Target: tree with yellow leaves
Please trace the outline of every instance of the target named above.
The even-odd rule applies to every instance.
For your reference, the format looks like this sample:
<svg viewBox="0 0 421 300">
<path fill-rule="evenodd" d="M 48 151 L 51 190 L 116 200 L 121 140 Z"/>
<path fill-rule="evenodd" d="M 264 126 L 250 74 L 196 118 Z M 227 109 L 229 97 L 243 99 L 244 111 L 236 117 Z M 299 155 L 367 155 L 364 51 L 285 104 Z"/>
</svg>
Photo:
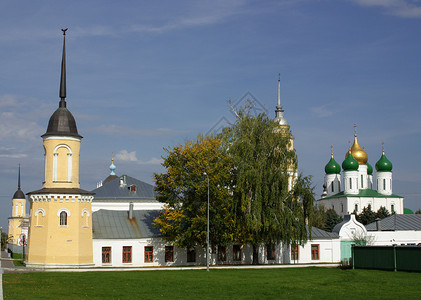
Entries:
<svg viewBox="0 0 421 300">
<path fill-rule="evenodd" d="M 206 246 L 207 218 L 208 182 L 204 172 L 209 176 L 210 216 L 211 223 L 210 230 L 210 246 L 225 246 L 233 242 L 234 224 L 232 209 L 232 195 L 230 188 L 232 181 L 232 162 L 223 146 L 222 142 L 219 138 L 198 136 L 195 141 L 189 141 L 184 144 L 165 151 L 169 154 L 164 158 L 163 166 L 167 169 L 165 173 L 154 175 L 156 190 L 159 194 L 157 198 L 160 202 L 166 203 L 160 215 L 155 219 L 154 224 L 164 236 L 165 240 L 183 247 L 190 247 L 197 245 Z"/>
</svg>

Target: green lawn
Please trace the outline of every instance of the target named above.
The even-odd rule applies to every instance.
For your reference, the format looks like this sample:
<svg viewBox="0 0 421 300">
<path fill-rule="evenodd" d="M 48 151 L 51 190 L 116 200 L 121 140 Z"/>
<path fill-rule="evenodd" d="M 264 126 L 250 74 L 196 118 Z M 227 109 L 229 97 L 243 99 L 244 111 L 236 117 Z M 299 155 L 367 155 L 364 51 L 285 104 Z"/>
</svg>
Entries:
<svg viewBox="0 0 421 300">
<path fill-rule="evenodd" d="M 157 298 L 166 299 L 174 298 L 179 299 L 260 299 L 264 298 L 275 299 L 284 298 L 313 299 L 338 299 L 355 298 L 359 299 L 388 298 L 404 298 L 414 299 L 420 297 L 420 291 L 421 273 L 392 272 L 368 270 L 344 270 L 333 268 L 318 268 L 311 268 L 220 270 L 212 270 L 208 272 L 203 270 L 167 271 L 92 272 L 74 273 L 45 273 L 3 274 L 3 285 L 4 299 L 153 299 Z"/>
</svg>

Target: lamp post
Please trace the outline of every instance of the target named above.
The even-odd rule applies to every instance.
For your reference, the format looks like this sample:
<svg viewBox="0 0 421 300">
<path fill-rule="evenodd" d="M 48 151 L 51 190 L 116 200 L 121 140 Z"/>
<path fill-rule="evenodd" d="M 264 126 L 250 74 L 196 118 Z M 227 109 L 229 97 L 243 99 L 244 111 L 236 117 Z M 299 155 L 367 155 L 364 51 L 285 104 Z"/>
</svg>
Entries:
<svg viewBox="0 0 421 300">
<path fill-rule="evenodd" d="M 206 255 L 207 271 L 209 271 L 209 177 L 207 173 L 205 172 L 202 174 L 205 175 L 207 177 L 208 185 L 208 189 L 207 206 L 207 234 L 206 241 L 207 245 L 206 250 Z"/>
</svg>

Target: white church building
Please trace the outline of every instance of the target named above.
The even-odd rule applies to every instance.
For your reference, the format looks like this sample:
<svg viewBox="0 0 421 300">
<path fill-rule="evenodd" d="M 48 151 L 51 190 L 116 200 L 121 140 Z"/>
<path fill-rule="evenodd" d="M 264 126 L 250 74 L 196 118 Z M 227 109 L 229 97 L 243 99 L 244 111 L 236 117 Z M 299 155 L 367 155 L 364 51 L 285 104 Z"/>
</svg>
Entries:
<svg viewBox="0 0 421 300">
<path fill-rule="evenodd" d="M 359 145 L 356 130 L 356 125 L 354 125 L 354 143 L 349 149 L 342 164 L 342 177 L 341 174 L 341 168 L 333 156 L 333 149 L 331 152 L 331 158 L 325 167 L 325 173 L 324 190 L 321 198 L 317 201 L 319 205 L 323 205 L 327 209 L 332 208 L 341 216 L 354 213 L 359 214 L 362 210 L 370 205 L 372 210 L 375 212 L 383 206 L 391 213 L 404 214 L 403 197 L 392 193 L 393 184 L 392 175 L 392 164 L 386 157 L 383 143 L 381 158 L 375 163 L 376 173 L 373 177 L 373 168 L 368 162 L 368 156 L 365 150 Z M 376 184 L 376 188 L 374 190 L 373 179 Z"/>
</svg>

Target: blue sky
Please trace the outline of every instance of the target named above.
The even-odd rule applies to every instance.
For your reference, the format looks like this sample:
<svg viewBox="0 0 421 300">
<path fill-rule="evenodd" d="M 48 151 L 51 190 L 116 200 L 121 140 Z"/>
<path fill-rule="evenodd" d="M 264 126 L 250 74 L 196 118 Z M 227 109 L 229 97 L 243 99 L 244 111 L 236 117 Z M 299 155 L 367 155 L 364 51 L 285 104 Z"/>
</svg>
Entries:
<svg viewBox="0 0 421 300">
<path fill-rule="evenodd" d="M 82 188 L 91 190 L 109 174 L 110 159 L 114 152 L 117 175 L 127 174 L 152 184 L 153 172 L 161 172 L 160 162 L 165 148 L 174 146 L 210 130 L 221 119 L 233 120 L 227 101 L 236 101 L 250 91 L 273 117 L 276 103 L 278 73 L 281 73 L 281 100 L 295 140 L 300 170 L 306 175 L 312 175 L 316 196 L 321 195 L 325 165 L 330 157 L 332 143 L 336 160 L 341 163 L 348 146 L 348 140 L 353 138 L 353 124 L 357 123 L 359 142 L 367 151 L 372 166 L 381 156 L 381 141 L 385 142 L 386 155 L 393 163 L 394 193 L 405 197 L 405 207 L 416 209 L 421 207 L 421 164 L 418 153 L 421 146 L 421 57 L 421 0 L 374 0 L 214 1 L 1 1 L 0 9 L 0 226 L 7 227 L 7 218 L 11 213 L 11 198 L 16 189 L 18 163 L 22 165 L 22 188 L 24 193 L 41 188 L 44 173 L 41 135 L 45 132 L 49 118 L 58 106 L 58 95 L 62 41 L 61 28 L 69 28 L 66 38 L 67 62 L 67 103 L 77 122 L 79 132 L 82 136 L 80 179 Z"/>
</svg>

